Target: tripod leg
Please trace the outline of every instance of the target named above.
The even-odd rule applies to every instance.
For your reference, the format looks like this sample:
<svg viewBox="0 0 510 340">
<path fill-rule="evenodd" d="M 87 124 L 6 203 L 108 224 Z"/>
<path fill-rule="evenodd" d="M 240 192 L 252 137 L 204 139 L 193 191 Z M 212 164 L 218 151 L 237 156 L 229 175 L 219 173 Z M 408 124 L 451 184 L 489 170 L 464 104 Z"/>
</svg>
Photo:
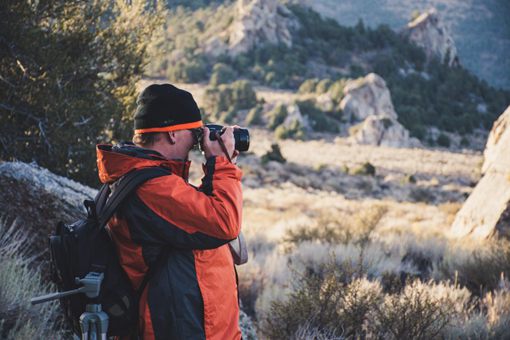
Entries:
<svg viewBox="0 0 510 340">
<path fill-rule="evenodd" d="M 101 305 L 93 304 L 87 306 L 87 311 L 82 314 L 80 318 L 80 324 L 82 331 L 82 340 L 97 340 L 98 338 L 102 340 L 107 340 L 108 324 L 108 315 L 101 310 Z"/>
</svg>

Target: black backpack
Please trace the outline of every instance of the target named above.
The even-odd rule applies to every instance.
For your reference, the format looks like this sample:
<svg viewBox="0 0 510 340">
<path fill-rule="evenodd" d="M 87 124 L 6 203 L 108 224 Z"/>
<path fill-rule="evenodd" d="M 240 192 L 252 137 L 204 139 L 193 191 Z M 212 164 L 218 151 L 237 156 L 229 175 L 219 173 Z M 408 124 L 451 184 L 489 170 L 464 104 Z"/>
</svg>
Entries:
<svg viewBox="0 0 510 340">
<path fill-rule="evenodd" d="M 76 278 L 82 278 L 91 272 L 97 272 L 105 274 L 101 286 L 100 295 L 94 299 L 89 298 L 84 294 L 77 294 L 60 299 L 67 321 L 75 333 L 80 333 L 79 318 L 85 310 L 86 305 L 92 303 L 101 304 L 102 310 L 108 314 L 109 319 L 108 336 L 123 336 L 131 334 L 136 331 L 138 323 L 138 301 L 155 268 L 159 266 L 164 258 L 163 251 L 155 265 L 150 268 L 138 291 L 134 291 L 126 274 L 120 265 L 115 246 L 105 226 L 125 197 L 131 193 L 141 184 L 150 179 L 171 174 L 170 170 L 157 167 L 152 167 L 130 172 L 115 182 L 112 194 L 109 185 L 104 184 L 93 201 L 89 200 L 85 201 L 85 206 L 87 210 L 87 217 L 68 225 L 61 222 L 57 225 L 55 234 L 50 236 L 50 245 L 52 274 L 53 280 L 61 292 L 76 289 L 81 286 L 75 282 Z"/>
</svg>

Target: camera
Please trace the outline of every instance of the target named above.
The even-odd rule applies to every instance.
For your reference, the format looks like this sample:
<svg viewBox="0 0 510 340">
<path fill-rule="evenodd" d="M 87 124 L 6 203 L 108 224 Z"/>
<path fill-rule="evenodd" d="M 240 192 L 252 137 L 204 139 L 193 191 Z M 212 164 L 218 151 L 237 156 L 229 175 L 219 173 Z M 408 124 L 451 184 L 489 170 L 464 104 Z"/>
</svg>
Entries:
<svg viewBox="0 0 510 340">
<path fill-rule="evenodd" d="M 241 152 L 248 151 L 250 143 L 250 138 L 248 129 L 244 128 L 234 128 L 233 132 L 235 141 L 235 149 Z M 224 131 L 224 126 L 215 124 L 204 124 L 210 131 L 210 138 L 211 142 L 216 140 L 216 132 L 220 132 L 220 136 Z"/>
</svg>

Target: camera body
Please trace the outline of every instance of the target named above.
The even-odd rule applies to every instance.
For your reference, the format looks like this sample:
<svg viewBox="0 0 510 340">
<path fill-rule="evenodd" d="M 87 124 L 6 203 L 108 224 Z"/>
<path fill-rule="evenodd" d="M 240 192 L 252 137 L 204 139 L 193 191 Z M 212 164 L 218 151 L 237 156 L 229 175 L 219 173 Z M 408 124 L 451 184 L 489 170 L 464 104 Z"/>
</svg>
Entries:
<svg viewBox="0 0 510 340">
<path fill-rule="evenodd" d="M 235 150 L 242 152 L 248 151 L 250 143 L 250 137 L 248 129 L 244 128 L 234 128 L 233 132 L 235 141 Z M 224 131 L 224 126 L 216 124 L 204 124 L 210 131 L 210 140 L 213 141 L 217 140 L 216 136 L 216 132 L 220 132 L 220 136 Z"/>
</svg>

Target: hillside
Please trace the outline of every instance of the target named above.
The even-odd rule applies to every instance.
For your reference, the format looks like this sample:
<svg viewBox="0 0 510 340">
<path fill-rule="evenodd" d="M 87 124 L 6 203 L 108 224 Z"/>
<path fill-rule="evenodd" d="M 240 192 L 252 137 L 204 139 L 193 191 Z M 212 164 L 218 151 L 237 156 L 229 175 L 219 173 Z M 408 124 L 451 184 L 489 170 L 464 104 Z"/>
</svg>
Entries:
<svg viewBox="0 0 510 340">
<path fill-rule="evenodd" d="M 435 7 L 439 9 L 445 22 L 451 29 L 453 37 L 456 42 L 462 64 L 473 73 L 497 87 L 510 88 L 510 61 L 505 56 L 510 53 L 510 24 L 508 20 L 510 13 L 510 2 L 503 0 L 471 0 L 467 1 L 437 0 L 421 0 L 417 1 L 389 0 L 365 1 L 307 0 L 301 0 L 300 3 L 310 6 L 325 16 L 333 18 L 343 25 L 354 26 L 360 18 L 371 28 L 381 24 L 388 24 L 392 29 L 401 30 L 415 11 L 424 11 L 431 7 Z"/>
<path fill-rule="evenodd" d="M 359 21 L 354 27 L 343 26 L 332 20 L 326 20 L 314 11 L 298 5 L 284 5 L 274 1 L 234 2 L 215 3 L 195 8 L 179 6 L 170 10 L 165 31 L 153 43 L 154 58 L 147 71 L 150 76 L 164 77 L 174 82 L 210 82 L 212 87 L 246 78 L 254 84 L 279 89 L 288 89 L 320 94 L 329 92 L 334 104 L 339 105 L 344 95 L 343 90 L 347 81 L 374 72 L 383 78 L 388 86 L 399 122 L 415 137 L 428 145 L 450 145 L 446 138 L 438 139 L 439 134 L 434 129 L 459 135 L 463 147 L 477 147 L 477 143 L 470 146 L 473 134 L 486 134 L 492 123 L 510 100 L 510 92 L 497 90 L 475 76 L 461 65 L 447 66 L 440 58 L 417 46 L 402 33 L 397 32 L 384 25 L 372 27 Z M 314 119 L 330 123 L 316 125 L 316 130 L 327 126 L 330 132 L 342 130 L 341 126 L 335 127 L 348 119 L 337 105 L 325 110 L 313 99 L 307 103 L 308 112 L 315 111 Z M 215 118 L 234 116 L 215 112 L 218 107 L 202 107 Z M 310 81 L 321 82 L 320 90 L 309 86 Z M 262 24 L 265 20 L 280 23 L 274 26 Z"/>
</svg>

